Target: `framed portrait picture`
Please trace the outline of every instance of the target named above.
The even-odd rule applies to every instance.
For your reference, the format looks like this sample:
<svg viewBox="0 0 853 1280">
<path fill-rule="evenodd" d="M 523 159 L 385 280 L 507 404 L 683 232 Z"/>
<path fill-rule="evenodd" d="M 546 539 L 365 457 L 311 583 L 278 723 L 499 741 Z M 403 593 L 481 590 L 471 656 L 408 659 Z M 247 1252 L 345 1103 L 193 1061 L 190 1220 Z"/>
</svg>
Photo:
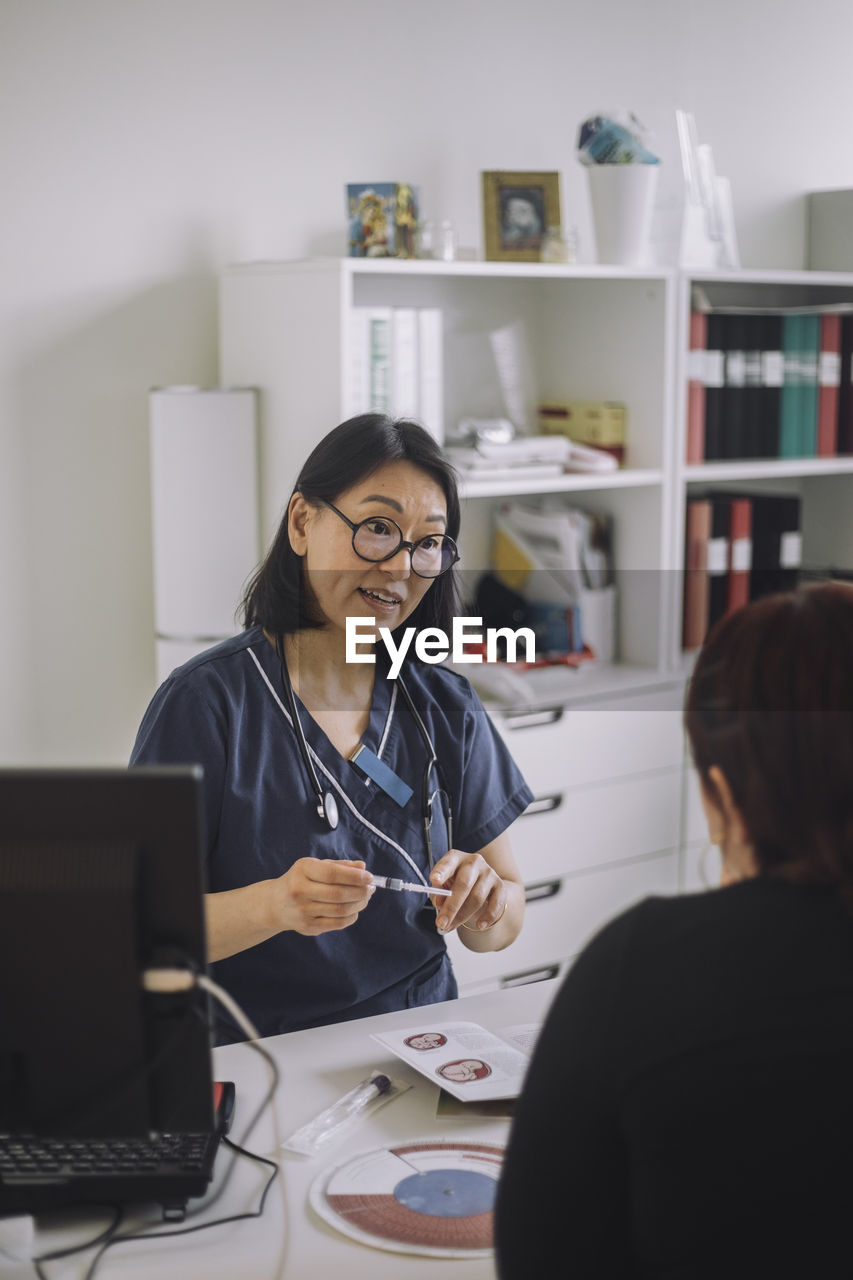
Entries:
<svg viewBox="0 0 853 1280">
<path fill-rule="evenodd" d="M 482 172 L 485 255 L 487 260 L 530 262 L 539 260 L 542 240 L 549 226 L 559 226 L 561 222 L 559 180 L 559 172 L 489 172 Z"/>
</svg>

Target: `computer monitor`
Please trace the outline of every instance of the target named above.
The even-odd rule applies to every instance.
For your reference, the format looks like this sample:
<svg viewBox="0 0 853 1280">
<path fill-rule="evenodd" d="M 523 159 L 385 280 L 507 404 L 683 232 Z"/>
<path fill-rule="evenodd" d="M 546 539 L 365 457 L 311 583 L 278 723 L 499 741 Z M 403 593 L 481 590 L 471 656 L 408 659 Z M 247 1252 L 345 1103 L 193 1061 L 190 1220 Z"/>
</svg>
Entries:
<svg viewBox="0 0 853 1280">
<path fill-rule="evenodd" d="M 90 1137 L 213 1131 L 213 1090 L 208 1001 L 198 987 L 172 996 L 144 992 L 141 974 L 160 965 L 206 969 L 203 903 L 203 817 L 201 768 L 191 766 L 147 767 L 124 769 L 0 769 L 0 1133 Z"/>
</svg>

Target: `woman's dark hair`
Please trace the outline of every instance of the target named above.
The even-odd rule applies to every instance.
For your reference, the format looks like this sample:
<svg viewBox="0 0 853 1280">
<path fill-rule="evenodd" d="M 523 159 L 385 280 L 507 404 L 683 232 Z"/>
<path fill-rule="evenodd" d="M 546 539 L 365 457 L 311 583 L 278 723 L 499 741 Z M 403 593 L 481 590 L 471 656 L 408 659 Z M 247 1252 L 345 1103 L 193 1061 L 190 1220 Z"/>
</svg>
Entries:
<svg viewBox="0 0 853 1280">
<path fill-rule="evenodd" d="M 754 848 L 759 872 L 802 884 L 820 884 L 832 887 L 853 913 L 853 585 L 829 582 L 755 600 L 717 623 L 700 652 L 686 697 L 684 719 L 694 761 L 707 792 L 716 795 L 708 770 L 716 764 L 728 782 Z"/>
<path fill-rule="evenodd" d="M 419 423 L 373 413 L 351 418 L 328 433 L 309 455 L 292 490 L 314 505 L 336 501 L 341 494 L 387 464 L 405 460 L 430 475 L 444 492 L 447 510 L 447 534 L 457 540 L 460 526 L 460 509 L 455 472 L 432 437 Z M 266 556 L 249 583 L 242 602 L 244 627 L 260 625 L 275 636 L 324 626 L 323 620 L 312 615 L 305 594 L 301 559 L 292 549 L 288 533 L 288 501 L 280 525 Z M 432 625 L 450 633 L 457 608 L 458 590 L 455 566 L 435 581 L 406 623 L 419 629 Z"/>
</svg>

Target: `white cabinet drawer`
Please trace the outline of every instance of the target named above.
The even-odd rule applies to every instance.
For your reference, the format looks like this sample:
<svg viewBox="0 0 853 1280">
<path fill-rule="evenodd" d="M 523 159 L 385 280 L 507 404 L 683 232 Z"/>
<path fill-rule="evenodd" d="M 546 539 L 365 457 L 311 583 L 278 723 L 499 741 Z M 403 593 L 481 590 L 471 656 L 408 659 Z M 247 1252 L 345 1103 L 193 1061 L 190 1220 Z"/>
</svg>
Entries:
<svg viewBox="0 0 853 1280">
<path fill-rule="evenodd" d="M 496 977 L 516 974 L 556 963 L 576 953 L 604 922 L 632 903 L 650 894 L 674 894 L 678 888 L 678 853 L 673 850 L 663 855 L 601 870 L 556 878 L 543 886 L 528 885 L 528 893 L 540 889 L 548 894 L 528 902 L 524 926 L 517 940 L 503 951 L 480 953 L 469 952 L 454 934 L 446 939 L 459 985 L 478 984 Z"/>
<path fill-rule="evenodd" d="M 538 795 L 532 810 L 520 816 L 510 830 L 511 844 L 525 882 L 646 855 L 679 845 L 681 785 L 681 768 L 559 791 L 548 796 Z M 535 811 L 535 804 L 554 804 L 544 811 Z"/>
<path fill-rule="evenodd" d="M 534 792 L 560 791 L 568 787 L 678 765 L 682 758 L 683 737 L 680 712 L 673 710 L 650 710 L 628 705 L 631 699 L 624 699 L 614 708 L 567 706 L 499 716 L 495 722 L 520 770 Z"/>
<path fill-rule="evenodd" d="M 463 996 L 482 994 L 564 977 L 573 962 L 574 958 L 566 958 L 561 961 L 557 961 L 527 969 L 520 970 L 504 975 L 497 975 L 482 981 L 459 981 L 459 995 Z"/>
</svg>

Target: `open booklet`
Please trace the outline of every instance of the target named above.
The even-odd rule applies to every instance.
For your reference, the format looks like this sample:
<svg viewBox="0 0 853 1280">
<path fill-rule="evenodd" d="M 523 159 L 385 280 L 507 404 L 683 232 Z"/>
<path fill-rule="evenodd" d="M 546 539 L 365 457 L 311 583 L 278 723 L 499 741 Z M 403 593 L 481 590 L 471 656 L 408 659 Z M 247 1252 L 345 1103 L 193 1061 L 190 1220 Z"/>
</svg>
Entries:
<svg viewBox="0 0 853 1280">
<path fill-rule="evenodd" d="M 540 1026 L 537 1022 L 503 1028 L 500 1034 L 494 1034 L 476 1023 L 456 1021 L 444 1022 L 432 1021 L 426 1009 L 425 1015 L 417 1025 L 389 1032 L 373 1034 L 373 1038 L 459 1100 L 467 1101 L 514 1098 L 518 1096 Z"/>
</svg>

